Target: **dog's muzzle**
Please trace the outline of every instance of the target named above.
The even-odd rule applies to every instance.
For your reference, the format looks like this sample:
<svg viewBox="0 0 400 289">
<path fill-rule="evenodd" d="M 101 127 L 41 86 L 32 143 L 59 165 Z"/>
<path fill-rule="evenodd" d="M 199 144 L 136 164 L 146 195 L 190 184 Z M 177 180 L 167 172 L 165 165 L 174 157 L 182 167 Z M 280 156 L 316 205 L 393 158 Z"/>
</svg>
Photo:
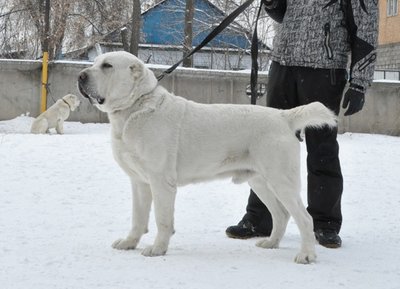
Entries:
<svg viewBox="0 0 400 289">
<path fill-rule="evenodd" d="M 100 96 L 89 88 L 88 87 L 88 82 L 89 78 L 88 74 L 84 71 L 83 71 L 79 74 L 78 79 L 78 87 L 80 92 L 84 97 L 88 99 L 91 104 L 95 103 L 92 101 L 96 101 L 98 105 L 99 104 L 104 104 L 105 100 L 106 99 Z"/>
</svg>

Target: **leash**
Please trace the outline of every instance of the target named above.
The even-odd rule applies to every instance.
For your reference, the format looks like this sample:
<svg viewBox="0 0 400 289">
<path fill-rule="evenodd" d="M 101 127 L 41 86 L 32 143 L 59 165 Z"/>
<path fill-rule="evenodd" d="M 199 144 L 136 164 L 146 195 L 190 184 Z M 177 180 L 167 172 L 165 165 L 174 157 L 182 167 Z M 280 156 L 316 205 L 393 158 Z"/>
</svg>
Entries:
<svg viewBox="0 0 400 289">
<path fill-rule="evenodd" d="M 163 72 L 157 77 L 158 82 L 159 81 L 172 72 L 186 59 L 188 58 L 198 51 L 207 44 L 221 32 L 240 14 L 255 0 L 247 0 L 247 1 L 234 10 L 231 14 L 224 18 L 222 22 L 210 32 L 210 33 L 198 46 L 193 49 L 179 61 Z M 257 14 L 255 29 L 252 37 L 251 54 L 252 63 L 251 76 L 251 104 L 256 104 L 257 97 L 257 93 L 256 89 L 257 85 L 258 67 L 257 59 L 258 51 L 258 46 L 257 25 L 260 14 L 261 9 L 263 5 L 263 0 L 262 0 Z"/>
<path fill-rule="evenodd" d="M 263 4 L 262 0 L 257 13 L 257 14 L 254 31 L 253 33 L 251 47 L 251 59 L 252 65 L 250 79 L 250 83 L 251 93 L 250 97 L 252 106 L 253 105 L 255 105 L 257 101 L 258 96 L 257 95 L 257 91 L 258 69 L 258 60 L 257 62 L 258 54 L 258 28 L 257 30 L 258 22 L 259 18 Z"/>
</svg>

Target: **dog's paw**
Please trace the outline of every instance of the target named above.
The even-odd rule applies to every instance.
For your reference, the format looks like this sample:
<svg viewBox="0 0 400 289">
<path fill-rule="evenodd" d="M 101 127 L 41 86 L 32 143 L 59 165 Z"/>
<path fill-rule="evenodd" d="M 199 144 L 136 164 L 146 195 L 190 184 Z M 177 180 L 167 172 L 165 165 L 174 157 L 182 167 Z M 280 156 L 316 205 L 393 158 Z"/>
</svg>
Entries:
<svg viewBox="0 0 400 289">
<path fill-rule="evenodd" d="M 295 262 L 299 264 L 307 264 L 312 263 L 316 261 L 316 254 L 314 252 L 308 253 L 300 252 L 295 258 Z"/>
<path fill-rule="evenodd" d="M 138 243 L 138 239 L 126 238 L 124 239 L 123 238 L 116 240 L 112 245 L 112 246 L 114 249 L 123 250 L 131 250 L 135 249 Z"/>
<path fill-rule="evenodd" d="M 167 248 L 158 247 L 156 246 L 148 246 L 142 251 L 142 255 L 146 256 L 147 257 L 161 256 L 166 254 Z"/>
<path fill-rule="evenodd" d="M 262 248 L 275 249 L 279 247 L 279 242 L 276 241 L 271 239 L 272 238 L 266 238 L 257 242 L 256 245 L 257 246 Z"/>
</svg>

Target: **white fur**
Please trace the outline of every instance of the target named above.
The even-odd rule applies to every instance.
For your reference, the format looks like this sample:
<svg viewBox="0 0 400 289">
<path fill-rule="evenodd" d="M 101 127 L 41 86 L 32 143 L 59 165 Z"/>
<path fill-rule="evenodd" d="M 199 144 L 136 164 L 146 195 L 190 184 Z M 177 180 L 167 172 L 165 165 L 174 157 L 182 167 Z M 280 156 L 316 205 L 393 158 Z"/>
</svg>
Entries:
<svg viewBox="0 0 400 289">
<path fill-rule="evenodd" d="M 98 57 L 92 67 L 83 70 L 80 75 L 79 87 L 83 95 L 89 98 L 99 109 L 108 113 L 112 129 L 112 146 L 115 159 L 131 179 L 133 195 L 133 209 L 132 228 L 127 237 L 114 242 L 113 247 L 117 249 L 135 249 L 142 235 L 147 232 L 150 208 L 153 200 L 158 232 L 154 244 L 143 251 L 144 256 L 158 256 L 166 253 L 170 238 L 174 231 L 174 203 L 178 186 L 196 182 L 225 177 L 231 177 L 235 183 L 247 182 L 271 211 L 274 224 L 271 236 L 258 242 L 258 246 L 266 248 L 276 248 L 284 234 L 289 217 L 293 216 L 299 228 L 302 240 L 300 253 L 294 258 L 297 263 L 312 263 L 316 258 L 312 219 L 306 210 L 299 195 L 300 187 L 299 143 L 295 135 L 295 130 L 309 126 L 336 125 L 335 115 L 319 102 L 285 111 L 258 106 L 225 104 L 202 104 L 193 102 L 171 94 L 158 84 L 154 75 L 144 64 L 133 55 L 123 52 L 113 52 L 104 54 Z M 106 99 L 102 105 L 97 102 L 102 99 Z"/>
<path fill-rule="evenodd" d="M 37 134 L 41 134 L 48 133 L 50 128 L 55 128 L 58 134 L 64 134 L 63 124 L 65 120 L 69 117 L 71 111 L 73 111 L 79 106 L 80 102 L 77 96 L 70 94 L 66 94 L 62 99 L 58 99 L 55 103 L 44 112 L 37 117 L 33 122 L 31 128 L 31 133 Z"/>
</svg>

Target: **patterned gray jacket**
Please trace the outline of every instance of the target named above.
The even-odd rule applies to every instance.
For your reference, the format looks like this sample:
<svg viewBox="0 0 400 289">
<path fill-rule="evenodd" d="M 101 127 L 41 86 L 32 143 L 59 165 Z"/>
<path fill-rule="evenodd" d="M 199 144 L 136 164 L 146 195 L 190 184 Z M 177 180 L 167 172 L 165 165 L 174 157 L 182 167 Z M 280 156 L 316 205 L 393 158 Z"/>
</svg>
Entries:
<svg viewBox="0 0 400 289">
<path fill-rule="evenodd" d="M 279 23 L 274 40 L 272 59 L 282 65 L 332 69 L 340 69 L 347 68 L 349 63 L 349 57 L 351 54 L 350 71 L 350 84 L 352 88 L 364 93 L 373 80 L 374 64 L 376 57 L 376 51 L 378 28 L 378 13 L 377 0 L 263 0 L 267 13 Z"/>
</svg>

